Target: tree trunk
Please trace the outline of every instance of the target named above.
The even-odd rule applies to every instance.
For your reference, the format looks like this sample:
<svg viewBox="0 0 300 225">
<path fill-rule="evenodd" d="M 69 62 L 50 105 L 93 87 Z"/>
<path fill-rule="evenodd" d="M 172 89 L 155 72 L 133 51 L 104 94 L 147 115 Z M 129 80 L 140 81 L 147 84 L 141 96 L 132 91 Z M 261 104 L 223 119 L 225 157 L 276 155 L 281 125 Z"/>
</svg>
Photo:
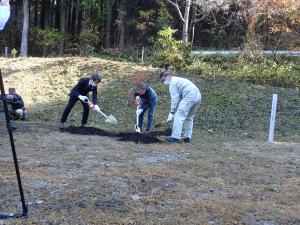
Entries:
<svg viewBox="0 0 300 225">
<path fill-rule="evenodd" d="M 83 22 L 82 19 L 83 21 L 83 10 L 80 8 L 78 15 L 78 19 L 77 22 L 78 20 L 77 29 L 77 33 L 80 34 L 82 30 L 82 26 Z"/>
<path fill-rule="evenodd" d="M 79 16 L 80 14 L 81 9 L 80 8 L 80 0 L 77 0 L 76 9 L 75 17 L 74 32 L 74 36 L 78 35 L 80 32 L 79 23 L 80 25 L 79 21 L 81 17 Z"/>
<path fill-rule="evenodd" d="M 67 5 L 66 3 L 67 12 L 65 13 L 67 13 L 66 28 L 68 32 L 71 32 L 72 20 L 72 15 L 73 1 L 69 1 Z"/>
<path fill-rule="evenodd" d="M 60 27 L 60 14 L 61 2 L 62 1 L 58 0 L 55 8 L 55 23 L 54 27 L 57 29 L 61 28 Z"/>
<path fill-rule="evenodd" d="M 42 1 L 41 12 L 41 28 L 44 29 L 48 27 L 49 23 L 49 13 L 50 5 L 49 0 L 44 0 Z"/>
<path fill-rule="evenodd" d="M 28 38 L 29 20 L 29 0 L 23 0 L 23 7 L 24 11 L 23 24 L 22 34 L 21 47 L 20 55 L 24 57 L 27 57 L 28 51 Z"/>
<path fill-rule="evenodd" d="M 184 17 L 183 27 L 182 34 L 182 41 L 187 43 L 189 38 L 188 37 L 189 21 L 189 17 L 191 4 L 191 0 L 186 0 L 185 10 Z"/>
<path fill-rule="evenodd" d="M 112 19 L 112 15 L 113 11 L 114 1 L 110 1 L 110 3 L 107 16 L 106 29 L 106 35 L 105 46 L 106 48 L 110 48 L 111 44 L 111 33 Z"/>
<path fill-rule="evenodd" d="M 63 35 L 65 32 L 66 22 L 65 18 L 66 20 L 66 13 L 65 15 L 66 9 L 66 0 L 61 0 L 60 5 L 60 31 Z M 64 40 L 61 40 L 59 46 L 59 53 L 60 55 L 64 54 Z"/>
<path fill-rule="evenodd" d="M 193 0 L 185 0 L 185 7 L 184 14 L 183 16 L 178 1 L 167 0 L 167 2 L 171 4 L 174 8 L 175 7 L 178 13 L 179 17 L 183 23 L 182 36 L 182 41 L 184 42 L 188 42 L 188 37 L 189 21 L 189 17 L 191 5 L 191 1 Z"/>
<path fill-rule="evenodd" d="M 121 3 L 120 10 L 119 8 L 118 22 L 119 40 L 119 44 L 118 46 L 120 50 L 124 50 L 125 46 L 125 28 L 126 10 L 126 0 L 122 0 Z"/>
<path fill-rule="evenodd" d="M 37 27 L 38 25 L 38 8 L 39 4 L 38 0 L 35 0 L 34 3 L 34 27 Z"/>
<path fill-rule="evenodd" d="M 105 19 L 104 16 L 104 0 L 100 0 L 99 7 L 99 14 L 98 29 L 99 33 L 102 33 L 104 30 L 105 29 L 104 24 Z M 111 2 L 111 0 L 109 4 L 110 6 Z M 108 13 L 109 15 L 109 12 Z"/>
<path fill-rule="evenodd" d="M 48 28 L 49 24 L 49 14 L 50 4 L 49 0 L 44 0 L 42 1 L 41 16 L 41 28 L 44 29 Z M 42 52 L 43 57 L 45 57 L 47 54 L 47 46 L 45 45 L 43 45 Z"/>
<path fill-rule="evenodd" d="M 74 18 L 74 12 L 73 14 L 74 8 L 74 1 L 72 1 L 68 4 L 70 4 L 69 13 L 69 22 L 68 26 L 69 30 L 68 28 L 69 33 L 72 33 L 72 26 Z"/>
<path fill-rule="evenodd" d="M 50 1 L 50 7 L 49 18 L 50 16 L 49 23 L 50 27 L 55 27 L 55 21 L 56 15 L 55 11 L 57 10 L 55 6 L 55 2 L 54 1 Z"/>
<path fill-rule="evenodd" d="M 75 32 L 76 28 L 75 29 L 77 17 L 78 13 L 77 13 L 79 9 L 78 5 L 77 0 L 74 0 L 74 1 L 73 5 L 74 3 L 72 14 L 72 24 L 70 33 L 71 33 L 73 37 L 75 36 Z"/>
</svg>

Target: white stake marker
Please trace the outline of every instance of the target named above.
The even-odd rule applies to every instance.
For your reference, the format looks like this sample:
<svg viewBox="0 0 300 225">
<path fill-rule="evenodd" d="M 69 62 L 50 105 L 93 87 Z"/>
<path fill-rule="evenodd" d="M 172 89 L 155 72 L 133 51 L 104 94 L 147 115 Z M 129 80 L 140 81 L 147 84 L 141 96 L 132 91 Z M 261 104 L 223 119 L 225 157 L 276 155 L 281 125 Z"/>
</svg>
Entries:
<svg viewBox="0 0 300 225">
<path fill-rule="evenodd" d="M 278 95 L 277 94 L 273 94 L 272 101 L 271 117 L 270 119 L 269 136 L 269 142 L 273 142 L 274 135 L 275 121 L 276 113 L 277 103 L 277 99 Z"/>
<path fill-rule="evenodd" d="M 144 62 L 144 53 L 145 49 L 146 48 L 142 47 L 142 57 L 141 58 L 143 64 Z"/>
</svg>

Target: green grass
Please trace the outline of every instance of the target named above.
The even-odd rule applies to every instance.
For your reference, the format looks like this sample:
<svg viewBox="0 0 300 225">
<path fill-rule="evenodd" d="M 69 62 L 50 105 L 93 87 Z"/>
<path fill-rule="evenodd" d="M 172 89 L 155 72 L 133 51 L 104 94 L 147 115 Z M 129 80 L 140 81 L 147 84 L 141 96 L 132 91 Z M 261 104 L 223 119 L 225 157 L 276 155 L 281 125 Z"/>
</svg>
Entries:
<svg viewBox="0 0 300 225">
<path fill-rule="evenodd" d="M 201 74 L 202 77 L 223 79 L 247 82 L 249 83 L 261 85 L 269 85 L 279 87 L 287 87 L 300 89 L 300 67 L 299 58 L 278 57 L 279 64 L 276 64 L 272 58 L 260 56 L 245 60 L 244 58 L 236 56 L 210 56 L 204 57 L 194 56 L 191 64 L 184 69 L 189 74 Z"/>
</svg>

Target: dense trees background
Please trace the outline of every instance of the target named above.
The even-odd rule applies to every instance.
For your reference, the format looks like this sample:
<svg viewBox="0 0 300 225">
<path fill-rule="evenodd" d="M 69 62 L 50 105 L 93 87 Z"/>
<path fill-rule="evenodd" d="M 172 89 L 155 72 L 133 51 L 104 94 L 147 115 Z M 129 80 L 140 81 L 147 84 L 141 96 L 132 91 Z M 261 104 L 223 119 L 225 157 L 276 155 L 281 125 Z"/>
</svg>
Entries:
<svg viewBox="0 0 300 225">
<path fill-rule="evenodd" d="M 194 48 L 224 49 L 270 49 L 275 51 L 279 49 L 300 49 L 300 1 L 296 0 L 11 0 L 11 17 L 5 28 L 0 34 L 0 48 L 4 53 L 4 47 L 8 46 L 10 50 L 14 48 L 23 56 L 31 55 L 36 56 L 42 56 L 62 54 L 88 54 L 103 51 L 114 48 L 124 51 L 130 51 L 143 46 L 153 46 L 160 30 L 165 27 L 170 27 L 178 30 L 174 35 L 178 39 L 192 44 Z"/>
</svg>

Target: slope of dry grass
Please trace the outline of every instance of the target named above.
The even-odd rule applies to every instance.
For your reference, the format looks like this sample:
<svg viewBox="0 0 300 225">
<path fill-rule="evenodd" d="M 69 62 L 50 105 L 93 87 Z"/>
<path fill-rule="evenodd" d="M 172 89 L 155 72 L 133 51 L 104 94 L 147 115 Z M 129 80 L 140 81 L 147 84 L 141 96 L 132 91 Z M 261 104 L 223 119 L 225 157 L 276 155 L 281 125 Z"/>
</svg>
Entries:
<svg viewBox="0 0 300 225">
<path fill-rule="evenodd" d="M 77 82 L 80 77 L 87 76 L 95 72 L 100 72 L 103 76 L 103 81 L 99 87 L 99 102 L 104 112 L 115 115 L 120 123 L 116 130 L 133 130 L 135 121 L 134 108 L 128 107 L 127 91 L 139 77 L 133 75 L 135 71 L 148 71 L 149 75 L 145 81 L 156 90 L 159 96 L 159 101 L 155 118 L 159 123 L 167 116 L 169 105 L 169 98 L 168 89 L 159 82 L 158 75 L 161 70 L 132 63 L 120 62 L 90 57 L 67 57 L 65 58 L 32 58 L 2 59 L 0 63 L 5 79 L 6 87 L 14 86 L 24 98 L 27 107 L 31 115 L 29 120 L 33 121 L 46 122 L 58 124 L 62 113 L 68 99 L 68 93 Z M 276 128 L 276 138 L 280 140 L 293 141 L 300 139 L 300 97 L 299 90 L 278 88 L 267 86 L 257 86 L 238 82 L 214 79 L 204 79 L 196 75 L 182 75 L 195 82 L 202 92 L 203 100 L 195 121 L 195 130 L 238 136 L 245 136 L 266 139 L 269 126 L 269 121 L 272 93 L 278 93 L 278 100 Z M 82 112 L 81 105 L 77 104 L 76 108 L 70 114 L 68 123 L 72 125 L 80 124 Z M 111 129 L 115 129 L 105 125 L 102 118 L 91 111 L 89 121 L 91 125 Z"/>
</svg>

